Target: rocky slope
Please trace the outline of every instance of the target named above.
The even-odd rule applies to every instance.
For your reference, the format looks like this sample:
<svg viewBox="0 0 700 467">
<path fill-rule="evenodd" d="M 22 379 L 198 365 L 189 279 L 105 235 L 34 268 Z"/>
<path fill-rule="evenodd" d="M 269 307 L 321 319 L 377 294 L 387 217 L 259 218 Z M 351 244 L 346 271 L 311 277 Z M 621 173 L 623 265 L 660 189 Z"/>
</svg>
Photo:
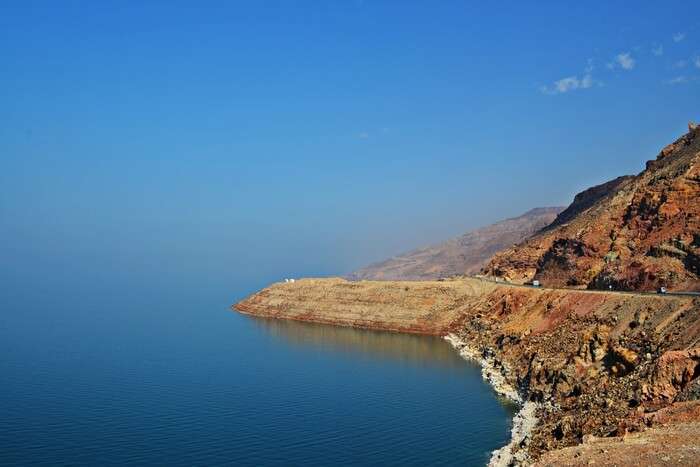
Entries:
<svg viewBox="0 0 700 467">
<path fill-rule="evenodd" d="M 415 250 L 366 267 L 350 274 L 348 278 L 352 280 L 430 280 L 451 276 L 477 273 L 495 253 L 520 242 L 551 223 L 564 208 L 558 207 L 534 208 L 520 216 L 502 221 L 468 232 L 461 236 L 439 244 Z"/>
<path fill-rule="evenodd" d="M 700 450 L 700 440 L 689 435 L 697 431 L 700 415 L 696 405 L 700 394 L 700 299 L 695 297 L 612 293 L 608 292 L 536 289 L 467 278 L 432 282 L 350 282 L 340 279 L 310 279 L 288 284 L 275 284 L 235 305 L 236 310 L 253 315 L 390 330 L 449 335 L 458 346 L 468 346 L 469 354 L 481 356 L 490 367 L 490 373 L 517 390 L 521 398 L 536 403 L 537 425 L 507 450 L 523 463 L 539 460 L 547 465 L 572 463 L 587 459 L 594 460 L 584 448 L 597 438 L 628 440 L 634 442 L 654 443 L 669 437 L 687 448 L 668 449 L 679 456 Z M 557 451 L 557 458 L 546 453 L 583 443 L 581 450 Z"/>
<path fill-rule="evenodd" d="M 650 428 L 643 432 L 632 433 L 623 438 L 600 438 L 590 437 L 584 444 L 551 452 L 544 455 L 537 465 L 549 467 L 603 465 L 622 467 L 633 467 L 662 465 L 697 467 L 700 456 L 700 447 L 697 442 L 700 437 L 700 423 L 680 423 Z"/>
<path fill-rule="evenodd" d="M 650 290 L 663 286 L 679 290 L 700 290 L 700 128 L 690 125 L 689 132 L 661 150 L 656 159 L 648 162 L 644 171 L 634 177 L 622 177 L 578 194 L 572 205 L 560 214 L 550 227 L 519 244 L 496 254 L 484 269 L 485 273 L 521 282 L 539 279 L 544 285 L 603 289 Z"/>
</svg>

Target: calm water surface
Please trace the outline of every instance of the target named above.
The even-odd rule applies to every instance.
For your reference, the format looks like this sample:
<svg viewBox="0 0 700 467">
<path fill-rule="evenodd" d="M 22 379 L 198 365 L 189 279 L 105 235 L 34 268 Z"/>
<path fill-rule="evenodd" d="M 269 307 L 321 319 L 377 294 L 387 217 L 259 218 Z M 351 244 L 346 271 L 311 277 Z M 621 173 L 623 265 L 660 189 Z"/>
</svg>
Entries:
<svg viewBox="0 0 700 467">
<path fill-rule="evenodd" d="M 66 277 L 68 287 L 6 290 L 2 296 L 0 324 L 0 373 L 3 377 L 0 398 L 0 464 L 67 464 L 90 465 L 124 464 L 193 465 L 348 465 L 352 464 L 451 465 L 484 465 L 491 451 L 507 442 L 513 407 L 498 401 L 491 389 L 481 380 L 479 368 L 463 360 L 441 339 L 251 318 L 228 311 L 227 305 L 250 291 L 235 294 L 203 284 L 194 292 L 150 285 L 119 287 L 81 287 Z"/>
</svg>

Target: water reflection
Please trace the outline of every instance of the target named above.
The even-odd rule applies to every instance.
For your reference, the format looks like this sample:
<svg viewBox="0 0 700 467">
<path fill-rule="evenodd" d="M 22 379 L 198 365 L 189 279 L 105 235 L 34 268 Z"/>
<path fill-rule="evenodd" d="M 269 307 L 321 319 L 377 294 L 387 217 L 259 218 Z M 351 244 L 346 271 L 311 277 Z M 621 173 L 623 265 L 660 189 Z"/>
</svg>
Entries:
<svg viewBox="0 0 700 467">
<path fill-rule="evenodd" d="M 438 366 L 450 368 L 463 368 L 466 363 L 447 342 L 436 336 L 423 336 L 382 331 L 376 331 L 288 320 L 255 317 L 249 316 L 258 328 L 263 329 L 270 335 L 294 346 L 302 346 L 349 353 L 359 353 L 371 356 L 422 365 Z"/>
</svg>

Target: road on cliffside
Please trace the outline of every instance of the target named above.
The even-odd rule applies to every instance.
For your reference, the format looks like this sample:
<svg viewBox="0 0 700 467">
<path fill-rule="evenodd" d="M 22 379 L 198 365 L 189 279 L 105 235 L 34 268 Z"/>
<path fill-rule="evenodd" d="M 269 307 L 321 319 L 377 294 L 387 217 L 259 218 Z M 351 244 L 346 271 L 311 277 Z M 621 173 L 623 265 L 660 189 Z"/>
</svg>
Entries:
<svg viewBox="0 0 700 467">
<path fill-rule="evenodd" d="M 476 276 L 467 276 L 471 278 L 500 285 L 544 290 L 556 290 L 573 291 L 593 293 L 609 293 L 633 295 L 637 295 L 672 296 L 700 296 L 700 292 L 690 291 L 671 291 L 662 293 L 653 291 L 629 291 L 615 290 L 593 289 L 583 289 L 559 287 L 551 287 L 537 286 L 529 284 L 519 284 L 478 275 Z"/>
</svg>

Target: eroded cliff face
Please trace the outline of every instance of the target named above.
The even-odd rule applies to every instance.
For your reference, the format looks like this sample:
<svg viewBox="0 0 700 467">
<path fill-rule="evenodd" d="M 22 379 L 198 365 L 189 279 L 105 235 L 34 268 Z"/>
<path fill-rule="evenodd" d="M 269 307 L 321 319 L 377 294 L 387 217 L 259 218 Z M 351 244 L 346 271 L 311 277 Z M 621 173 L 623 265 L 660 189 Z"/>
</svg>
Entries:
<svg viewBox="0 0 700 467">
<path fill-rule="evenodd" d="M 544 453 L 602 437 L 631 436 L 676 421 L 697 424 L 699 411 L 694 408 L 700 395 L 700 300 L 693 297 L 624 294 L 593 291 L 548 290 L 497 284 L 477 279 L 424 282 L 348 282 L 341 279 L 309 279 L 290 284 L 276 284 L 234 305 L 237 310 L 254 315 L 398 331 L 451 335 L 470 346 L 471 351 L 484 356 L 509 385 L 518 389 L 523 399 L 538 402 L 536 428 L 513 448 L 529 455 L 529 460 L 538 460 Z"/>
<path fill-rule="evenodd" d="M 582 443 L 588 437 L 614 437 L 642 431 L 659 423 L 648 415 L 699 396 L 698 352 L 700 331 L 700 300 L 689 298 L 550 290 L 538 291 L 504 287 L 485 296 L 463 320 L 456 333 L 462 340 L 486 353 L 494 353 L 512 382 L 531 400 L 543 403 L 538 414 L 538 423 L 524 447 L 535 460 L 546 452 Z"/>
<path fill-rule="evenodd" d="M 637 176 L 620 178 L 582 192 L 551 226 L 522 243 L 496 254 L 484 269 L 487 274 L 521 282 L 537 279 L 547 286 L 564 286 L 597 289 L 606 289 L 611 286 L 618 290 L 652 290 L 661 286 L 679 290 L 700 290 L 700 128 L 692 126 L 688 133 L 663 149 L 655 160 L 648 162 L 645 170 Z"/>
</svg>

